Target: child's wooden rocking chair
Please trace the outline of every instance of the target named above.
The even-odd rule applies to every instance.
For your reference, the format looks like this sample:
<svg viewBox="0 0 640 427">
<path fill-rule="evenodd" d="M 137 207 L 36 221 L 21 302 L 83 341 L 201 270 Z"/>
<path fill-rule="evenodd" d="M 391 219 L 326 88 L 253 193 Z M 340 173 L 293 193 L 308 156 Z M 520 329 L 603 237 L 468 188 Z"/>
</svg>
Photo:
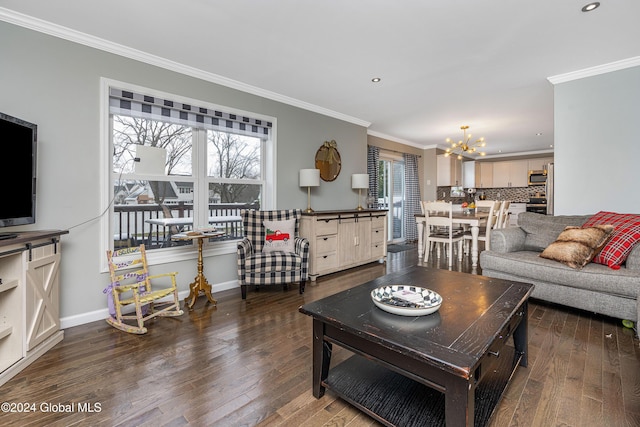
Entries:
<svg viewBox="0 0 640 427">
<path fill-rule="evenodd" d="M 176 282 L 176 272 L 166 273 L 149 276 L 145 248 L 143 244 L 138 247 L 126 248 L 114 251 L 108 250 L 107 255 L 111 279 L 111 283 L 103 292 L 108 294 L 110 316 L 105 320 L 112 326 L 128 333 L 143 334 L 147 332 L 144 322 L 157 316 L 179 316 L 183 314 L 179 304 Z M 169 277 L 171 282 L 162 288 L 152 287 L 151 279 L 158 279 L 162 277 Z M 122 314 L 122 307 L 132 304 L 135 308 L 134 314 L 126 315 Z M 171 295 L 171 300 L 156 303 L 156 301 Z M 124 320 L 136 320 L 137 326 L 125 323 Z M 160 309 L 156 310 L 155 304 L 168 304 Z"/>
</svg>

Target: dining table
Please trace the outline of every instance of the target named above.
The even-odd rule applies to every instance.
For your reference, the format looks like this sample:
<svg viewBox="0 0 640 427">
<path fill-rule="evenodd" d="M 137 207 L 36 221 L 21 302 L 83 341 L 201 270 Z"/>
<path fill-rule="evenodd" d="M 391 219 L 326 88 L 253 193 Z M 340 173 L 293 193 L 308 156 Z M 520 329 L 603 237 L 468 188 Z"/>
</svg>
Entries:
<svg viewBox="0 0 640 427">
<path fill-rule="evenodd" d="M 464 211 L 454 211 L 452 217 L 454 224 L 465 225 L 469 227 L 472 236 L 471 243 L 471 251 L 472 267 L 477 267 L 479 255 L 478 248 L 478 241 L 479 231 L 481 226 L 486 226 L 488 217 L 488 212 L 480 212 L 468 213 Z M 418 258 L 423 259 L 423 245 L 424 227 L 426 223 L 426 217 L 422 214 L 417 214 L 415 215 L 418 237 Z"/>
</svg>

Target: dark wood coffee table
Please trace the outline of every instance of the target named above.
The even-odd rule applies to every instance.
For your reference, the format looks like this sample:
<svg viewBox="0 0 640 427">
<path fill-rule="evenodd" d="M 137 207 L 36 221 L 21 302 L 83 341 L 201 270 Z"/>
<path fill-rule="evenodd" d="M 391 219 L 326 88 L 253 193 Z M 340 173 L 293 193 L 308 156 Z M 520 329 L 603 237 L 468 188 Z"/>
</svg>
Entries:
<svg viewBox="0 0 640 427">
<path fill-rule="evenodd" d="M 313 395 L 320 399 L 326 388 L 386 425 L 411 426 L 483 426 L 488 423 L 517 366 L 527 366 L 527 301 L 534 285 L 529 284 L 416 266 L 400 272 L 390 274 L 364 284 L 300 307 L 299 311 L 313 317 Z M 425 287 L 438 292 L 443 298 L 443 304 L 436 313 L 417 317 L 406 317 L 387 313 L 374 305 L 369 294 L 376 287 L 393 284 Z M 356 354 L 337 366 L 330 367 L 332 343 L 345 348 Z M 507 342 L 513 335 L 513 345 Z"/>
</svg>

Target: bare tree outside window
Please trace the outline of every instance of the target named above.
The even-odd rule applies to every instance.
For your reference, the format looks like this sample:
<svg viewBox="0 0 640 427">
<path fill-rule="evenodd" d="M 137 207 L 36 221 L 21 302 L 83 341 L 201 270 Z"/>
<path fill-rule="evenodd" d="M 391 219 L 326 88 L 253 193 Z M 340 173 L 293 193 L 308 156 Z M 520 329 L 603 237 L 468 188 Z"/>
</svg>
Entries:
<svg viewBox="0 0 640 427">
<path fill-rule="evenodd" d="M 250 203 L 259 199 L 261 186 L 253 182 L 242 182 L 238 180 L 261 180 L 261 139 L 237 135 L 224 132 L 210 131 L 207 134 L 207 147 L 208 157 L 207 166 L 208 176 L 216 181 L 210 184 L 210 200 L 218 200 L 222 203 Z"/>
<path fill-rule="evenodd" d="M 135 169 L 132 160 L 135 156 L 135 145 L 143 145 L 167 149 L 167 175 L 191 175 L 192 128 L 153 120 L 113 115 L 114 131 L 113 139 L 114 145 L 114 167 L 116 172 L 132 173 Z"/>
<path fill-rule="evenodd" d="M 113 135 L 114 155 L 113 159 L 114 173 L 134 173 L 135 163 L 136 145 L 142 145 L 167 149 L 166 171 L 168 175 L 191 175 L 192 129 L 188 127 L 153 120 L 113 115 Z M 163 205 L 167 197 L 173 193 L 170 188 L 170 183 L 161 181 L 149 181 L 150 186 L 157 204 Z"/>
</svg>

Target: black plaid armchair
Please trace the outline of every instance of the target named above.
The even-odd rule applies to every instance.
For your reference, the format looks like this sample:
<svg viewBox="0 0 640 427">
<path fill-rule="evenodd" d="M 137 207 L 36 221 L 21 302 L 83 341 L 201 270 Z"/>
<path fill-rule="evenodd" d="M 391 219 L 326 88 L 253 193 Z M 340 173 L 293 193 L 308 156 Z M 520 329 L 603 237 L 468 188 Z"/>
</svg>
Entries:
<svg viewBox="0 0 640 427">
<path fill-rule="evenodd" d="M 241 286 L 242 299 L 246 299 L 246 290 L 248 285 L 266 285 L 283 284 L 285 291 L 288 283 L 300 282 L 300 295 L 304 292 L 305 283 L 308 278 L 309 258 L 309 243 L 307 239 L 298 236 L 299 225 L 301 214 L 301 209 L 290 210 L 263 211 L 253 210 L 242 210 L 240 214 L 242 218 L 245 236 L 238 244 L 237 251 L 238 275 L 238 281 Z M 293 246 L 294 252 L 276 250 L 269 252 L 263 251 L 267 237 L 267 228 L 263 221 L 281 221 L 295 219 L 295 229 Z"/>
</svg>

